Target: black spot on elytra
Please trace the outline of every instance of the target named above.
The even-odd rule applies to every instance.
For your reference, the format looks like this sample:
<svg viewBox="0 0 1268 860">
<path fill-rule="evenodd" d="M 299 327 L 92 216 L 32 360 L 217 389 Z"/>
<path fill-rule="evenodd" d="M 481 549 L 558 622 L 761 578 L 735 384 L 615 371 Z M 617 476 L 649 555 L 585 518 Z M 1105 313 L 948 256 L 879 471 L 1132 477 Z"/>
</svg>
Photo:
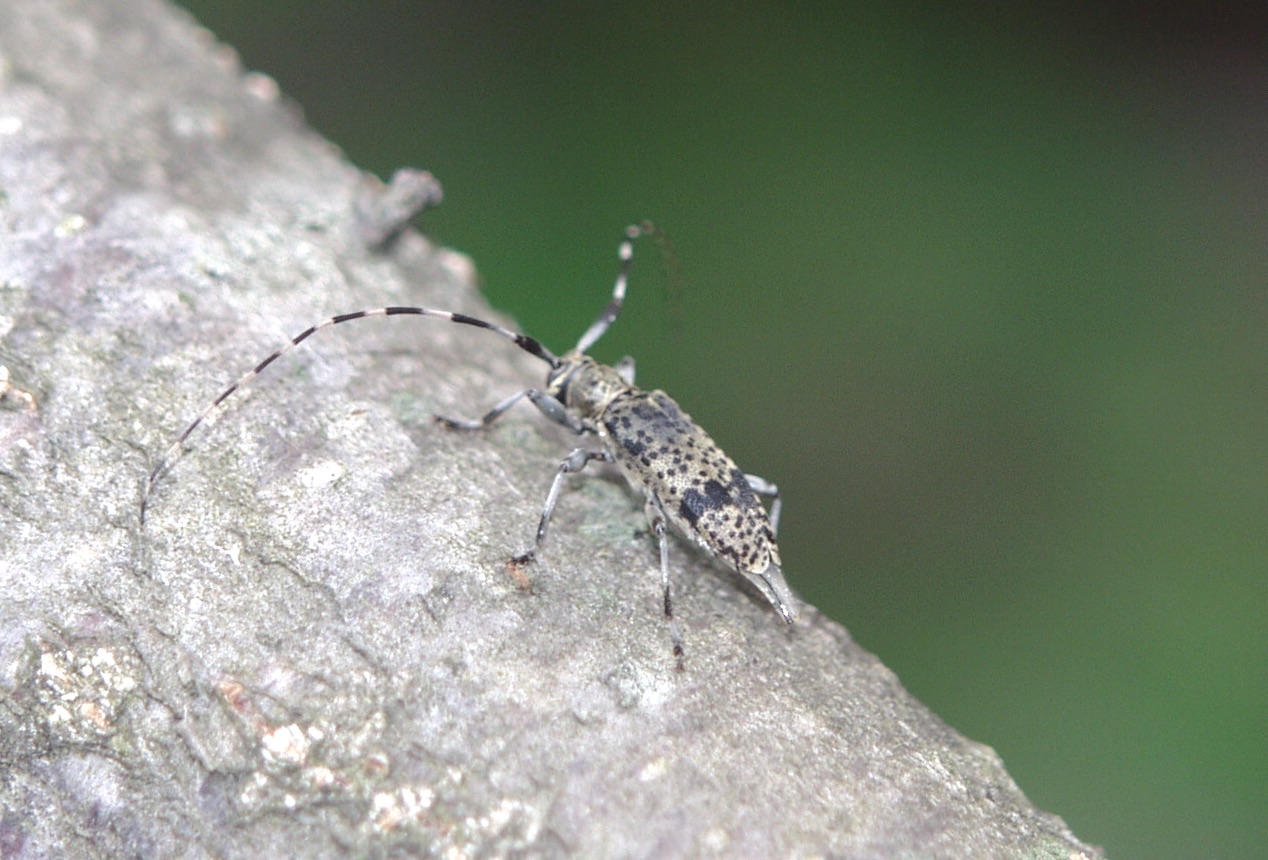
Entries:
<svg viewBox="0 0 1268 860">
<path fill-rule="evenodd" d="M 687 522 L 694 526 L 702 515 L 708 510 L 716 510 L 725 506 L 731 504 L 731 497 L 727 487 L 712 479 L 705 482 L 703 493 L 693 487 L 685 492 L 680 507 L 680 513 Z"/>
<path fill-rule="evenodd" d="M 715 508 L 719 508 L 732 503 L 732 498 L 728 488 L 717 481 L 711 479 L 706 482 L 705 487 L 706 494 L 710 501 L 710 507 Z"/>
</svg>

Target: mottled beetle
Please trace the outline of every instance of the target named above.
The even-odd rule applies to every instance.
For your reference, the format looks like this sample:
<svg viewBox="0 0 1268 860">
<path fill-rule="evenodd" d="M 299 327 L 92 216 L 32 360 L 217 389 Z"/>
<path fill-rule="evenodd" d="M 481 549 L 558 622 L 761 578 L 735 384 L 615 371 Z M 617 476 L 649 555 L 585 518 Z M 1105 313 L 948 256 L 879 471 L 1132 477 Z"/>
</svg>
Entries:
<svg viewBox="0 0 1268 860">
<path fill-rule="evenodd" d="M 743 472 L 671 398 L 661 391 L 645 392 L 634 385 L 634 362 L 628 356 L 612 368 L 597 362 L 585 353 L 607 331 L 622 310 L 636 238 L 657 232 L 650 222 L 628 228 L 619 248 L 620 266 L 610 302 L 569 353 L 558 357 L 533 338 L 464 314 L 419 307 L 386 307 L 333 316 L 303 331 L 224 390 L 172 443 L 148 477 L 141 503 L 141 521 L 156 483 L 193 431 L 232 395 L 284 355 L 324 327 L 375 316 L 410 315 L 433 317 L 493 331 L 550 365 L 544 390 L 529 389 L 512 394 L 474 422 L 437 416 L 437 421 L 454 430 L 478 430 L 490 425 L 525 396 L 549 419 L 577 433 L 597 436 L 603 446 L 597 450 L 578 447 L 563 459 L 549 490 L 532 549 L 511 559 L 516 567 L 530 563 L 542 547 L 564 478 L 595 460 L 615 463 L 632 487 L 643 492 L 651 528 L 660 550 L 664 611 L 671 630 L 675 655 L 682 657 L 681 639 L 673 617 L 668 558 L 667 522 L 752 582 L 790 625 L 797 618 L 793 599 L 783 578 L 776 539 L 781 503 L 776 485 Z M 769 516 L 757 496 L 772 497 Z"/>
</svg>

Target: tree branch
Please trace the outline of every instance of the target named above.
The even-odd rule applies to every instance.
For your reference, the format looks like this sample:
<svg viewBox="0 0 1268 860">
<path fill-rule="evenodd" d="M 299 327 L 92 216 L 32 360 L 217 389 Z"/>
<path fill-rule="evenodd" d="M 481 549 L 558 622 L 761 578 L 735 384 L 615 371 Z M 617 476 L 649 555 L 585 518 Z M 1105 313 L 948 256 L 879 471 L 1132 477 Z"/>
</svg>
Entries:
<svg viewBox="0 0 1268 860">
<path fill-rule="evenodd" d="M 0 436 L 0 856 L 412 856 L 452 850 L 469 855 L 595 856 L 1094 857 L 1056 818 L 1032 808 L 990 749 L 961 738 L 905 692 L 891 672 L 808 606 L 790 629 L 749 586 L 680 541 L 671 547 L 678 610 L 687 649 L 686 672 L 676 673 L 660 609 L 658 558 L 638 501 L 620 481 L 578 477 L 560 502 L 546 551 L 520 582 L 505 561 L 529 545 L 546 488 L 571 439 L 521 406 L 488 431 L 462 435 L 431 422 L 432 413 L 473 416 L 518 387 L 542 384 L 542 365 L 497 337 L 428 318 L 367 319 L 323 331 L 228 401 L 219 421 L 199 429 L 156 487 L 144 528 L 137 517 L 141 491 L 162 450 L 218 389 L 306 326 L 330 314 L 389 304 L 419 304 L 487 316 L 466 260 L 401 226 L 437 189 L 420 173 L 385 191 L 299 123 L 293 109 L 177 11 L 151 0 L 12 0 L 0 7 L 0 176 L 4 197 Z"/>
</svg>

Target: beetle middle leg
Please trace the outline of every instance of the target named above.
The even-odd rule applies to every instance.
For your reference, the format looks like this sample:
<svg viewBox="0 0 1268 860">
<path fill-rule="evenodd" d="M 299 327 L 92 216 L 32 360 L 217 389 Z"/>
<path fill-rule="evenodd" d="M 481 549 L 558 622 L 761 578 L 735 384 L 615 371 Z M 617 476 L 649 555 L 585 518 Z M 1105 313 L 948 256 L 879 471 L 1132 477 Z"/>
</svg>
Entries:
<svg viewBox="0 0 1268 860">
<path fill-rule="evenodd" d="M 530 563 L 534 560 L 545 539 L 550 519 L 553 513 L 563 481 L 568 474 L 579 472 L 591 461 L 597 460 L 612 462 L 612 456 L 605 450 L 594 451 L 578 447 L 563 459 L 551 485 L 540 519 L 533 548 L 524 553 L 513 558 L 512 564 L 519 566 Z"/>
<path fill-rule="evenodd" d="M 772 499 L 769 515 L 772 532 L 778 534 L 779 521 L 782 505 L 782 501 L 778 486 L 756 475 L 746 474 L 745 478 L 753 492 L 760 496 L 768 497 Z"/>
</svg>

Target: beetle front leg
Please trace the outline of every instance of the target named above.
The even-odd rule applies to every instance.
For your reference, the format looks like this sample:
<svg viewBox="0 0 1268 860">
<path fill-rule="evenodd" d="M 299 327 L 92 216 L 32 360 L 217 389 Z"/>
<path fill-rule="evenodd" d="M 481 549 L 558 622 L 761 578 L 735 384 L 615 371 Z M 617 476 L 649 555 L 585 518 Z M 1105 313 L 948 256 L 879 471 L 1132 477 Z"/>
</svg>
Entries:
<svg viewBox="0 0 1268 860">
<path fill-rule="evenodd" d="M 451 429 L 468 431 L 482 429 L 489 426 L 525 396 L 532 397 L 536 392 L 532 389 L 517 392 L 497 404 L 479 419 L 473 420 L 456 419 L 438 415 L 433 417 L 435 421 Z"/>
</svg>

